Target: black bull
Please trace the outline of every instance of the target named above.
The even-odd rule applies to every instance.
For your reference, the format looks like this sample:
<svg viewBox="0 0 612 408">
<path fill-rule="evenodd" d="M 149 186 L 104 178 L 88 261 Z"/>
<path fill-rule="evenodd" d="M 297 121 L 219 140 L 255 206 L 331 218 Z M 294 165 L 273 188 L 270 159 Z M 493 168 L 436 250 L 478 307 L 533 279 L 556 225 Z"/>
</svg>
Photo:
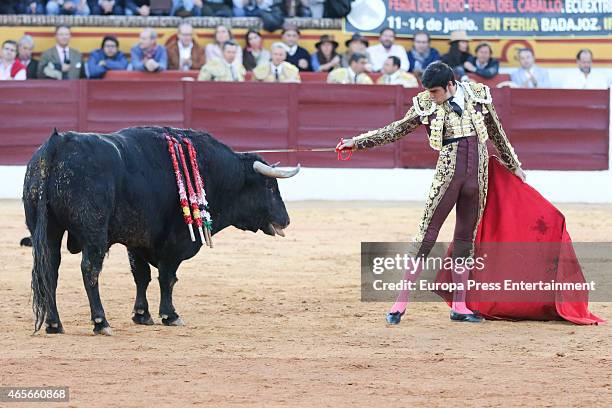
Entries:
<svg viewBox="0 0 612 408">
<path fill-rule="evenodd" d="M 172 305 L 172 289 L 177 280 L 176 272 L 181 262 L 194 256 L 201 247 L 200 241 L 192 242 L 180 210 L 176 181 L 165 137 L 166 133 L 179 140 L 188 136 L 194 144 L 213 223 L 212 235 L 230 226 L 255 232 L 261 230 L 268 235 L 283 234 L 283 229 L 289 225 L 289 218 L 275 179 L 294 176 L 300 169 L 283 170 L 268 166 L 258 155 L 237 153 L 208 134 L 192 130 L 152 127 L 134 127 L 110 134 L 55 133 L 37 151 L 28 164 L 24 183 L 23 198 L 27 226 L 31 234 L 34 260 L 32 274 L 33 308 L 36 320 L 35 332 L 45 323 L 47 334 L 64 332 L 56 305 L 56 295 L 61 243 L 64 233 L 68 232 L 67 247 L 72 254 L 82 252 L 81 270 L 96 334 L 111 334 L 99 294 L 98 281 L 105 255 L 112 244 L 119 243 L 127 247 L 130 264 L 137 290 L 132 320 L 139 324 L 153 324 L 145 292 L 151 279 L 150 264 L 158 269 L 161 294 L 159 313 L 164 325 L 181 325 L 182 321 Z"/>
</svg>

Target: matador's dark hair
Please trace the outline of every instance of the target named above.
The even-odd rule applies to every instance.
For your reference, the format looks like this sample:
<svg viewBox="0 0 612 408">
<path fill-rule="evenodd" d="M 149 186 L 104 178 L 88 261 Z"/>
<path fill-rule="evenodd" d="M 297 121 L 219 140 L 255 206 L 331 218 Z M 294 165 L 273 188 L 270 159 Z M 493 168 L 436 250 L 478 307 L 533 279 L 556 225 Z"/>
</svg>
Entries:
<svg viewBox="0 0 612 408">
<path fill-rule="evenodd" d="M 431 64 L 427 67 L 422 76 L 422 83 L 424 87 L 430 89 L 439 86 L 446 89 L 448 83 L 454 80 L 454 75 L 452 69 L 446 64 L 442 62 L 438 61 Z"/>
</svg>

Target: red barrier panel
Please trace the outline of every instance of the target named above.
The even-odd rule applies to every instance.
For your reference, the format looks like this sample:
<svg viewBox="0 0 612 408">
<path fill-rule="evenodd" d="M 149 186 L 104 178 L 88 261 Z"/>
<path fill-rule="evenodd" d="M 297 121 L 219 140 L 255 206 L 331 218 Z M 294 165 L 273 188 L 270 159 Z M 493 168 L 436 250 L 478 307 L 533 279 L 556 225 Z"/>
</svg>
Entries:
<svg viewBox="0 0 612 408">
<path fill-rule="evenodd" d="M 55 126 L 61 131 L 111 132 L 127 126 L 152 125 L 205 129 L 237 151 L 297 147 L 333 147 L 341 137 L 347 138 L 368 130 L 385 125 L 404 116 L 418 90 L 386 86 L 335 85 L 313 83 L 293 84 L 153 81 L 44 81 L 0 82 L 3 97 L 0 103 L 0 164 L 25 164 L 39 145 L 48 138 Z M 526 169 L 585 170 L 608 170 L 609 116 L 609 91 L 528 90 L 507 88 L 492 90 L 496 107 L 509 137 Z M 287 164 L 301 163 L 312 167 L 433 168 L 438 154 L 429 147 L 424 127 L 392 145 L 354 154 L 351 162 L 337 162 L 334 153 L 287 153 L 263 155 L 267 160 Z"/>
<path fill-rule="evenodd" d="M 2 98 L 0 98 L 0 165 L 22 165 L 26 163 L 39 145 L 49 137 L 56 126 L 59 130 L 80 129 L 79 122 L 81 110 L 79 106 L 80 96 L 80 81 L 1 81 L 0 86 Z"/>
</svg>

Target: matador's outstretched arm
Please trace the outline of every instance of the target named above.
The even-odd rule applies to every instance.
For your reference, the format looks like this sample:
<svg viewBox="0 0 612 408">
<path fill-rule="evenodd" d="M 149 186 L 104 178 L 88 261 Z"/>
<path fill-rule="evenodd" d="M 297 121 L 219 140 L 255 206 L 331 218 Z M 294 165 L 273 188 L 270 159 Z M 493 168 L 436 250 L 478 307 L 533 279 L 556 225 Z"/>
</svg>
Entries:
<svg viewBox="0 0 612 408">
<path fill-rule="evenodd" d="M 352 139 L 354 141 L 355 149 L 364 149 L 383 145 L 394 142 L 416 129 L 421 123 L 420 118 L 414 106 L 413 105 L 403 118 L 388 125 L 382 128 L 370 131 L 357 136 Z"/>
</svg>

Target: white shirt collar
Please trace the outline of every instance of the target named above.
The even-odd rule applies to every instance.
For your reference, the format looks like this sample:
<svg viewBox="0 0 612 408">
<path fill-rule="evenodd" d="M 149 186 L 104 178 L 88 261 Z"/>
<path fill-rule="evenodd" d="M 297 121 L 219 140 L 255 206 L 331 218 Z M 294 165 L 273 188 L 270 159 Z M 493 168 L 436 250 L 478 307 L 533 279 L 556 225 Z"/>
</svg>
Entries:
<svg viewBox="0 0 612 408">
<path fill-rule="evenodd" d="M 351 82 L 355 82 L 355 79 L 357 75 L 351 68 L 350 65 L 348 68 L 349 78 Z"/>
<path fill-rule="evenodd" d="M 179 49 L 184 50 L 188 49 L 190 52 L 193 47 L 193 43 L 187 46 L 184 46 L 181 41 L 178 41 L 178 45 Z"/>
<path fill-rule="evenodd" d="M 297 44 L 291 47 L 288 47 L 289 51 L 288 50 L 288 54 L 292 56 L 293 55 L 297 52 L 298 46 Z"/>
<path fill-rule="evenodd" d="M 460 106 L 462 110 L 464 110 L 465 104 L 465 92 L 461 83 L 457 81 L 455 81 L 457 89 L 454 96 L 450 99 L 459 105 Z"/>
<path fill-rule="evenodd" d="M 283 69 L 283 62 L 282 62 L 277 66 L 276 67 L 272 61 L 270 63 L 271 71 L 274 75 L 275 70 L 277 71 L 279 75 L 282 73 Z"/>
<path fill-rule="evenodd" d="M 64 50 L 66 50 L 68 57 L 70 56 L 69 47 L 62 47 L 58 44 L 56 44 L 56 49 L 60 58 L 60 61 L 64 62 Z"/>
<path fill-rule="evenodd" d="M 186 47 L 182 45 L 182 44 L 179 40 L 178 45 L 179 55 L 179 59 L 183 60 L 187 60 L 191 59 L 191 54 L 193 47 L 193 43 Z M 180 69 L 189 69 L 191 64 L 187 65 L 185 64 L 184 66 L 180 67 Z"/>
</svg>

